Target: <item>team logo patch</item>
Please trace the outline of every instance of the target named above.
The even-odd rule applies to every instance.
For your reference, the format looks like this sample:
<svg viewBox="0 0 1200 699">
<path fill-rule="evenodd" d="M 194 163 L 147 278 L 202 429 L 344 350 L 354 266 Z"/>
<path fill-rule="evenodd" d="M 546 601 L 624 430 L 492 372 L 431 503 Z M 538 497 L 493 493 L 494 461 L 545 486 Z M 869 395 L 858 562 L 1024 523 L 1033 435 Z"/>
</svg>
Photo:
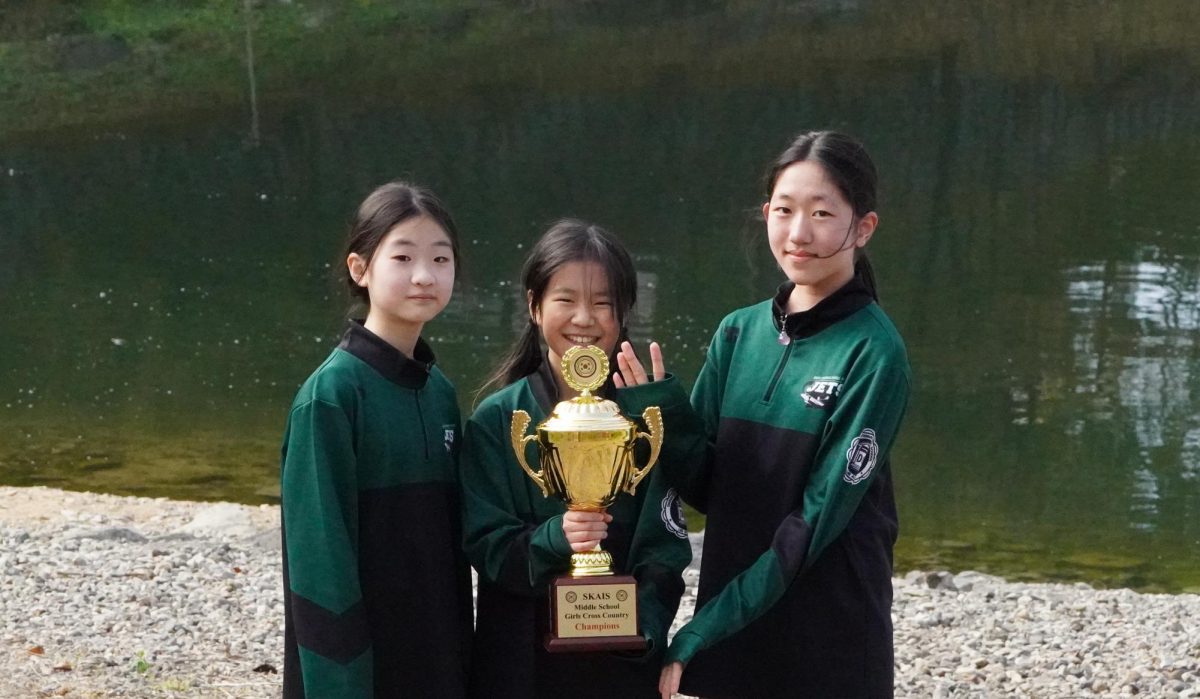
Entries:
<svg viewBox="0 0 1200 699">
<path fill-rule="evenodd" d="M 668 531 L 682 539 L 687 539 L 687 527 L 680 500 L 674 488 L 668 490 L 661 503 L 660 516 Z"/>
<path fill-rule="evenodd" d="M 821 409 L 832 407 L 842 386 L 841 377 L 835 376 L 825 376 L 823 377 L 814 377 L 805 385 L 800 397 L 806 405 L 812 408 Z"/>
<path fill-rule="evenodd" d="M 867 478 L 873 470 L 876 464 L 879 449 L 874 430 L 869 428 L 864 428 L 860 435 L 854 439 L 847 453 L 847 466 L 842 480 L 850 484 L 856 484 Z"/>
<path fill-rule="evenodd" d="M 453 447 L 456 435 L 456 427 L 453 425 L 443 425 L 444 437 L 444 443 L 447 453 L 453 453 Z"/>
</svg>

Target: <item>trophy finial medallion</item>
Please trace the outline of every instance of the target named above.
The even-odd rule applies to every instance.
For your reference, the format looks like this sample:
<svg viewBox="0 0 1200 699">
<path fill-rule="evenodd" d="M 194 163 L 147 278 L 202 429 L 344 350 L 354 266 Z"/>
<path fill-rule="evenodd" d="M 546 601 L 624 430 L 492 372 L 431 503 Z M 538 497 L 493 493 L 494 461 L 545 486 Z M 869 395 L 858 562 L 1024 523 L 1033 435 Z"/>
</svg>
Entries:
<svg viewBox="0 0 1200 699">
<path fill-rule="evenodd" d="M 603 386 L 608 377 L 609 369 L 609 362 L 606 352 L 593 345 L 572 347 L 562 355 L 561 368 L 563 377 L 568 386 L 582 394 L 587 395 Z"/>
</svg>

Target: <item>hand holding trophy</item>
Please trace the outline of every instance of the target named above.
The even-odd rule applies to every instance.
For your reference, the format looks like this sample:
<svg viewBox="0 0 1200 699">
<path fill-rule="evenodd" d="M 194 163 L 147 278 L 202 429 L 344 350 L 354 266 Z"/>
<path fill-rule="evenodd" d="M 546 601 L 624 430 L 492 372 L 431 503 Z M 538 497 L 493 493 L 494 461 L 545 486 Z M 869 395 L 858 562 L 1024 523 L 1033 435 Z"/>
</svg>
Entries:
<svg viewBox="0 0 1200 699">
<path fill-rule="evenodd" d="M 606 354 L 596 346 L 570 348 L 562 357 L 562 374 L 568 385 L 581 393 L 578 397 L 558 403 L 551 415 L 537 426 L 535 434 L 526 435 L 531 418 L 524 410 L 514 410 L 511 423 L 511 442 L 519 464 L 545 495 L 562 498 L 571 511 L 604 512 L 622 492 L 633 494 L 657 460 L 663 437 L 661 410 L 649 406 L 642 415 L 650 433 L 639 432 L 635 423 L 622 415 L 616 403 L 592 395 L 608 378 L 609 364 Z M 636 582 L 633 576 L 616 574 L 612 568 L 612 556 L 598 545 L 591 551 L 571 554 L 572 572 L 552 581 L 550 596 L 552 628 L 544 643 L 549 652 L 600 650 L 642 650 L 647 643 L 638 633 Z M 634 464 L 633 449 L 637 439 L 647 439 L 651 450 L 646 465 L 640 469 Z M 526 459 L 525 449 L 528 442 L 537 442 L 540 470 L 532 470 Z"/>
</svg>

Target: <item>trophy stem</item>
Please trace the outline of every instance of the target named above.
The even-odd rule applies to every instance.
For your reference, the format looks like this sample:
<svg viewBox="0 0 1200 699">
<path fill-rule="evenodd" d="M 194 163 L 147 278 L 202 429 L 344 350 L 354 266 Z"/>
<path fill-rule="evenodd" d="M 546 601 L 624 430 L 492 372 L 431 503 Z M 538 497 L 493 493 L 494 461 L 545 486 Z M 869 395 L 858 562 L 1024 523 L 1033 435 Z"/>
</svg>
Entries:
<svg viewBox="0 0 1200 699">
<path fill-rule="evenodd" d="M 611 553 L 603 550 L 598 542 L 591 550 L 571 554 L 571 560 L 572 568 L 570 573 L 571 577 L 588 577 L 614 574 L 612 567 L 613 559 Z M 589 505 L 581 505 L 572 503 L 567 505 L 569 510 L 578 511 L 604 513 L 606 508 Z"/>
<path fill-rule="evenodd" d="M 584 552 L 572 553 L 571 558 L 572 567 L 571 572 L 571 577 L 587 577 L 613 574 L 611 553 L 603 550 L 597 545 L 594 549 Z"/>
</svg>

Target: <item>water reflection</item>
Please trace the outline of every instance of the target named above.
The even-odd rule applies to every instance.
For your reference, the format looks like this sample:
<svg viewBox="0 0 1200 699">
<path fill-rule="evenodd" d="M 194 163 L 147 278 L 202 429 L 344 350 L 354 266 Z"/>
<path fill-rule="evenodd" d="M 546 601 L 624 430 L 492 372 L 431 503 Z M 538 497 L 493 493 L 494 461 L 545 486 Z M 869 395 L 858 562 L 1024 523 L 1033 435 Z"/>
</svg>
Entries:
<svg viewBox="0 0 1200 699">
<path fill-rule="evenodd" d="M 245 124 L 239 114 L 78 134 L 69 142 L 0 145 L 0 335 L 7 343 L 0 375 L 0 476 L 4 481 L 203 498 L 267 499 L 277 476 L 278 435 L 293 391 L 335 342 L 347 307 L 334 279 L 346 214 L 373 185 L 404 173 L 430 184 L 450 202 L 466 235 L 466 278 L 429 334 L 468 407 L 474 390 L 526 320 L 526 302 L 517 286 L 521 259 L 549 222 L 565 214 L 593 219 L 619 234 L 636 253 L 641 303 L 631 329 L 635 339 L 664 341 L 670 370 L 691 382 L 713 328 L 725 312 L 769 295 L 779 277 L 750 213 L 758 205 L 761 168 L 798 126 L 835 125 L 865 137 L 884 172 L 883 224 L 872 245 L 885 305 L 908 340 L 918 387 L 895 461 L 903 527 L 900 564 L 982 568 L 1002 573 L 1173 589 L 1200 584 L 1200 412 L 1197 408 L 1200 310 L 1200 93 L 1184 68 L 1191 54 L 1168 51 L 1174 63 L 1130 59 L 1129 37 L 1041 68 L 1021 65 L 1047 37 L 1030 36 L 1031 51 L 1003 52 L 985 30 L 1002 5 L 985 2 L 962 28 L 903 24 L 913 33 L 879 32 L 861 62 L 844 50 L 859 21 L 877 22 L 881 4 L 861 3 L 801 51 L 792 43 L 769 44 L 780 53 L 827 67 L 809 74 L 761 66 L 778 85 L 730 69 L 657 84 L 651 68 L 632 85 L 549 83 L 539 90 L 479 87 L 427 103 L 379 96 L 299 100 L 264 113 L 260 148 L 243 147 Z"/>
<path fill-rule="evenodd" d="M 1200 420 L 1193 397 L 1198 381 L 1193 375 L 1196 355 L 1195 331 L 1200 328 L 1200 270 L 1194 258 L 1172 256 L 1156 245 L 1144 245 L 1133 251 L 1133 260 L 1080 265 L 1066 271 L 1067 293 L 1077 329 L 1073 342 L 1078 376 L 1077 393 L 1091 395 L 1095 418 L 1109 420 L 1115 411 L 1130 428 L 1137 448 L 1130 451 L 1129 527 L 1150 532 L 1160 528 L 1162 490 L 1195 478 L 1197 467 L 1195 443 L 1196 425 Z M 1113 338 L 1111 326 L 1126 320 L 1133 324 L 1127 338 Z"/>
</svg>

